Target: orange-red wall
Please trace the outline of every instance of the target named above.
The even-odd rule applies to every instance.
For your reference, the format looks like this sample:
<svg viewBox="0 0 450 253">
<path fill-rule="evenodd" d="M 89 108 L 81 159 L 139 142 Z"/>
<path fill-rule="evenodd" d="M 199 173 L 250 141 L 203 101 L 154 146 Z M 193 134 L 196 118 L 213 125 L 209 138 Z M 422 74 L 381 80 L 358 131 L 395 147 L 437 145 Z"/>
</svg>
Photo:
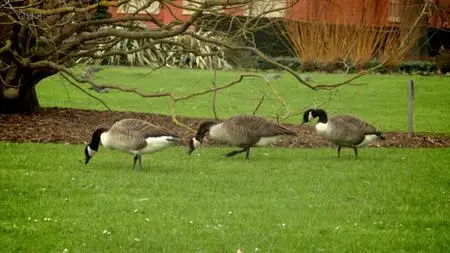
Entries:
<svg viewBox="0 0 450 253">
<path fill-rule="evenodd" d="M 286 18 L 294 20 L 321 22 L 333 23 L 356 24 L 360 24 L 364 23 L 369 24 L 379 24 L 387 22 L 388 0 L 302 0 L 286 13 Z"/>
<path fill-rule="evenodd" d="M 290 9 L 286 11 L 285 17 L 288 19 L 305 21 L 333 23 L 350 24 L 366 24 L 389 25 L 388 16 L 390 5 L 390 0 L 301 0 Z M 430 25 L 434 26 L 450 28 L 450 0 L 434 0 L 436 5 L 443 9 L 436 12 L 430 20 Z M 161 8 L 159 14 L 153 16 L 165 24 L 172 22 L 177 19 L 184 21 L 189 19 L 191 15 L 182 13 L 182 9 L 174 7 Z M 113 16 L 121 16 L 124 14 L 117 13 L 117 8 L 111 6 L 110 10 Z M 242 15 L 243 11 L 233 10 L 228 12 L 238 15 Z M 182 6 L 184 0 L 175 0 L 174 4 Z M 154 24 L 149 24 L 149 27 L 154 27 Z"/>
<path fill-rule="evenodd" d="M 437 27 L 441 27 L 445 28 L 450 29 L 450 0 L 435 0 L 436 5 L 437 9 L 435 12 L 435 16 L 434 14 L 432 20 L 432 25 Z"/>
</svg>

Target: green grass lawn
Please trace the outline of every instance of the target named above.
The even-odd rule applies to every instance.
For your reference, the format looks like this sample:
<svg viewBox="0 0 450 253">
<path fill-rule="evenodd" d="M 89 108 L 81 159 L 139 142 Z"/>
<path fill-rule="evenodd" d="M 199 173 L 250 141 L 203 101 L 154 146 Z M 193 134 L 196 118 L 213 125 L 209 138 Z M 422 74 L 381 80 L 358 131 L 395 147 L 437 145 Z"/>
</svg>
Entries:
<svg viewBox="0 0 450 253">
<path fill-rule="evenodd" d="M 185 147 L 176 147 L 154 154 L 144 156 L 143 171 L 136 173 L 132 172 L 132 155 L 101 149 L 86 167 L 83 163 L 83 146 L 54 144 L 24 144 L 0 143 L 0 212 L 0 252 L 65 252 L 122 252 L 234 252 L 239 248 L 246 252 L 450 252 L 450 168 L 448 164 L 450 149 L 389 149 L 377 148 L 361 149 L 359 160 L 354 161 L 352 150 L 344 149 L 340 160 L 333 149 L 301 149 L 259 148 L 252 151 L 250 161 L 245 161 L 242 155 L 226 159 L 221 156 L 231 148 L 216 148 L 200 149 L 199 155 L 187 156 Z"/>
<path fill-rule="evenodd" d="M 415 118 L 415 130 L 421 132 L 431 132 L 450 133 L 450 114 L 446 113 L 450 110 L 450 77 L 446 76 L 373 75 L 369 75 L 359 79 L 354 83 L 361 83 L 361 86 L 346 86 L 333 91 L 312 91 L 301 85 L 288 74 L 283 74 L 281 78 L 273 81 L 272 85 L 277 89 L 288 105 L 291 112 L 296 112 L 325 103 L 322 107 L 326 109 L 330 114 L 338 114 L 343 113 L 356 115 L 370 122 L 383 131 L 407 130 L 407 102 L 406 87 L 408 80 L 413 79 L 416 83 Z M 171 69 L 163 69 L 149 74 L 149 70 L 144 68 L 109 67 L 98 73 L 97 82 L 136 87 L 147 92 L 174 92 L 178 95 L 185 95 L 212 87 L 213 71 L 207 71 Z M 251 113 L 258 103 L 263 93 L 266 99 L 260 110 L 260 115 L 273 116 L 280 111 L 280 105 L 264 82 L 258 79 L 245 79 L 242 83 L 220 92 L 217 97 L 218 113 L 221 118 L 243 113 Z M 101 110 L 105 109 L 99 102 L 87 96 L 69 84 L 59 76 L 55 75 L 43 81 L 37 86 L 41 105 L 46 106 L 71 107 Z M 169 98 L 157 98 L 147 99 L 117 91 L 112 91 L 106 94 L 93 93 L 107 103 L 113 110 L 134 111 L 169 114 Z M 177 114 L 185 116 L 212 117 L 211 107 L 212 95 L 208 94 L 203 96 L 180 102 L 177 106 Z M 334 74 L 311 73 L 310 75 L 315 82 L 329 84 L 344 80 L 350 76 Z M 241 72 L 235 71 L 218 72 L 217 77 L 218 86 L 239 78 Z M 292 117 L 285 122 L 300 123 L 300 117 Z M 89 87 L 84 83 L 82 87 Z"/>
<path fill-rule="evenodd" d="M 0 142 L 0 252 L 206 252 L 235 252 L 239 248 L 245 253 L 254 252 L 450 252 L 450 168 L 448 164 L 450 149 L 398 149 L 368 148 L 360 150 L 360 159 L 355 161 L 352 149 L 344 149 L 339 160 L 334 148 L 314 149 L 259 148 L 252 150 L 250 161 L 245 161 L 242 154 L 228 159 L 222 156 L 233 148 L 205 148 L 191 156 L 185 155 L 186 147 L 177 147 L 144 157 L 143 172 L 133 173 L 131 155 L 103 149 L 85 166 L 83 146 L 56 144 L 20 144 Z M 345 86 L 336 91 L 312 91 L 302 86 L 286 73 L 272 83 L 294 112 L 325 103 L 324 107 L 330 114 L 345 113 L 357 115 L 375 125 L 382 131 L 406 130 L 406 84 L 409 79 L 416 80 L 415 127 L 417 131 L 450 133 L 449 116 L 450 78 L 442 76 L 370 75 L 357 80 L 362 86 Z M 213 71 L 203 71 L 164 69 L 146 76 L 149 71 L 143 68 L 111 67 L 99 73 L 97 81 L 136 87 L 149 92 L 173 91 L 178 95 L 185 95 L 212 87 Z M 220 92 L 217 99 L 219 117 L 252 112 L 263 93 L 266 99 L 259 114 L 274 116 L 281 108 L 266 85 L 258 79 L 248 79 L 232 88 Z M 104 110 L 101 104 L 81 92 L 56 75 L 45 80 L 37 86 L 41 105 Z M 93 93 L 115 110 L 169 114 L 169 100 L 165 98 L 146 99 L 116 91 L 104 94 Z M 177 114 L 185 116 L 212 117 L 210 94 L 177 104 Z M 348 76 L 312 73 L 311 77 L 317 82 L 330 83 L 345 80 Z M 218 85 L 225 84 L 238 78 L 240 71 L 218 72 Z M 286 120 L 292 123 L 300 122 L 300 116 Z"/>
</svg>

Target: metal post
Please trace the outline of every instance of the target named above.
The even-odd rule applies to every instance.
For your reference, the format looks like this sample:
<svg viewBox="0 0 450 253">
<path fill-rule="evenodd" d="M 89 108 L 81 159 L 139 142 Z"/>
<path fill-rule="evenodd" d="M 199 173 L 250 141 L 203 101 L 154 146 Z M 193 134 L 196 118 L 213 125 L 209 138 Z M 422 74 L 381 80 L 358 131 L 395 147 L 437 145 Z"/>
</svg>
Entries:
<svg viewBox="0 0 450 253">
<path fill-rule="evenodd" d="M 408 105 L 408 133 L 411 135 L 413 135 L 414 131 L 413 124 L 413 116 L 414 102 L 415 94 L 414 87 L 415 85 L 413 80 L 409 80 L 407 87 Z"/>
</svg>

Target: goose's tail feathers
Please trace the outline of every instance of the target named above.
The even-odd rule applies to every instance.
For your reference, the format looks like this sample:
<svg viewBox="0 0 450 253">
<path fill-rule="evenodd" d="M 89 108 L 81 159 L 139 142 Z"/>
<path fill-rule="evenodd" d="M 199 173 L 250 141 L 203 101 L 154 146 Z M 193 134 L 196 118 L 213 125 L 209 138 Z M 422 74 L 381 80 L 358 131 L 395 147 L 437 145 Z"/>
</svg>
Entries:
<svg viewBox="0 0 450 253">
<path fill-rule="evenodd" d="M 382 134 L 381 132 L 377 132 L 376 135 L 379 139 L 384 140 L 386 139 Z"/>
<path fill-rule="evenodd" d="M 165 139 L 168 141 L 176 143 L 179 143 L 181 139 L 177 136 L 169 136 Z"/>
</svg>

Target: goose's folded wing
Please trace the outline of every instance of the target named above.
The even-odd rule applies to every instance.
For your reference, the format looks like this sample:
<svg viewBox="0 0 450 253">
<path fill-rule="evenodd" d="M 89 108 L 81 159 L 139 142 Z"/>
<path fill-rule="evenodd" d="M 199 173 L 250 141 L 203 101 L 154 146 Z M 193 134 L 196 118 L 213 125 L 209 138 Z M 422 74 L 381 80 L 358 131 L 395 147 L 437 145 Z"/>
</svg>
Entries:
<svg viewBox="0 0 450 253">
<path fill-rule="evenodd" d="M 360 131 L 366 135 L 370 134 L 374 134 L 378 132 L 377 131 L 376 128 L 372 125 L 360 119 L 353 116 L 345 115 L 341 115 L 332 118 L 333 123 L 337 124 L 338 125 L 351 131 Z"/>
<path fill-rule="evenodd" d="M 250 115 L 245 115 L 247 116 L 243 116 L 235 117 L 229 121 L 229 127 L 234 129 L 234 131 L 244 132 L 250 136 L 267 137 L 278 135 L 290 135 L 297 136 L 297 133 L 292 129 L 290 129 L 280 124 L 275 123 L 270 121 L 263 117 Z"/>
<path fill-rule="evenodd" d="M 144 138 L 153 137 L 165 136 L 169 136 L 178 137 L 166 129 L 162 127 L 149 123 L 149 122 L 137 119 L 126 119 L 120 121 L 116 123 L 111 127 L 110 131 L 114 132 L 118 132 L 132 136 L 140 137 Z"/>
</svg>

